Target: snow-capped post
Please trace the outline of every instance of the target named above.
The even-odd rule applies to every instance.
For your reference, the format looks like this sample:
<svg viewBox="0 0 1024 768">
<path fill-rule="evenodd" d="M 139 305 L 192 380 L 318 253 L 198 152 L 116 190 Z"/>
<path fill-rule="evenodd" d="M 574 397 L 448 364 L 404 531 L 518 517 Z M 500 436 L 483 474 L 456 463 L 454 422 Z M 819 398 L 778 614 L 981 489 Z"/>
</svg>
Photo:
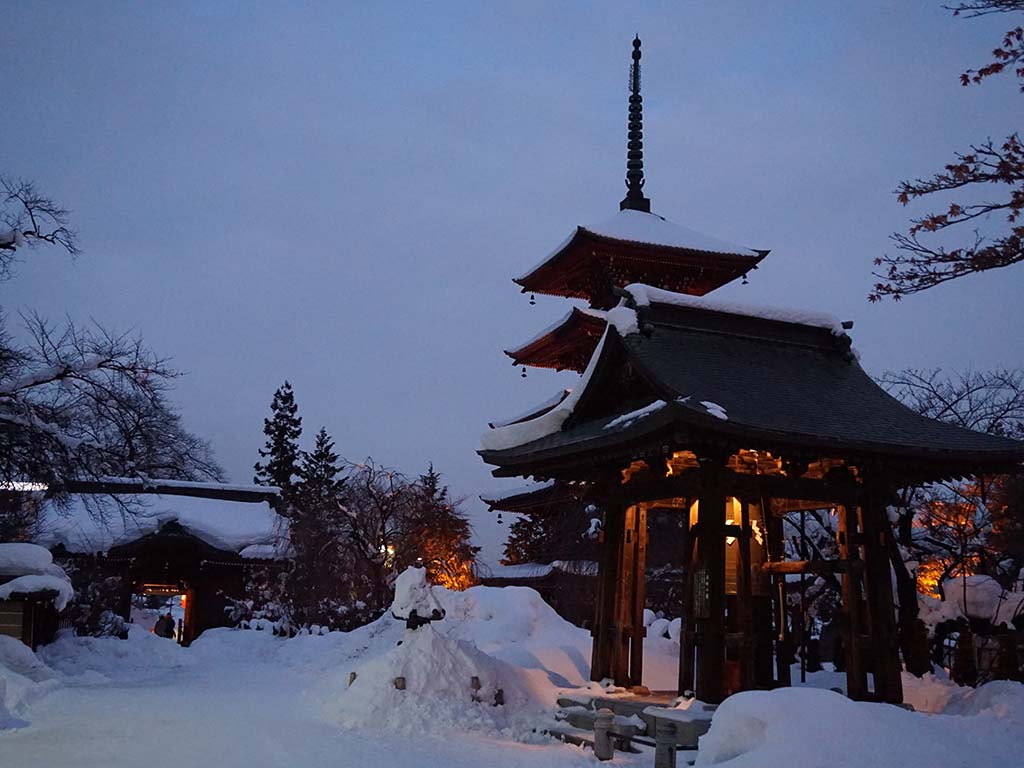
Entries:
<svg viewBox="0 0 1024 768">
<path fill-rule="evenodd" d="M 677 736 L 675 723 L 667 719 L 660 718 L 655 721 L 655 758 L 654 762 L 655 768 L 676 768 Z"/>
<path fill-rule="evenodd" d="M 596 757 L 603 761 L 612 760 L 614 756 L 614 745 L 611 731 L 614 721 L 614 714 L 611 709 L 603 708 L 597 714 L 594 721 L 594 752 Z"/>
<path fill-rule="evenodd" d="M 409 567 L 398 576 L 395 585 L 395 597 L 391 607 L 391 614 L 395 619 L 406 622 L 406 631 L 413 631 L 431 622 L 444 619 L 445 611 L 433 593 L 431 586 L 426 580 L 426 568 Z"/>
</svg>

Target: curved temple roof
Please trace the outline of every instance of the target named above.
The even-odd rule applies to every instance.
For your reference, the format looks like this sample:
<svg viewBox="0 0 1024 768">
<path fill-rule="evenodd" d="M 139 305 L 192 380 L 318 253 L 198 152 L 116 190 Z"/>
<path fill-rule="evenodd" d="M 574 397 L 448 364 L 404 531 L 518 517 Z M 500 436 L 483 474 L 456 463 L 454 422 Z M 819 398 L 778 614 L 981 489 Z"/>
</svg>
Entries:
<svg viewBox="0 0 1024 768">
<path fill-rule="evenodd" d="M 514 365 L 528 365 L 536 367 L 583 372 L 605 328 L 605 313 L 598 310 L 575 307 L 555 324 L 542 332 L 529 341 L 512 350 L 505 350 L 505 354 L 512 359 Z"/>
<path fill-rule="evenodd" d="M 593 227 L 579 226 L 556 250 L 537 266 L 514 281 L 526 291 L 590 300 L 593 307 L 610 308 L 618 300 L 613 288 L 621 288 L 632 283 L 649 283 L 692 295 L 702 295 L 748 273 L 768 254 L 768 250 L 755 250 L 731 244 L 672 223 L 655 214 L 627 209 L 620 211 L 609 220 Z"/>
<path fill-rule="evenodd" d="M 1024 459 L 1024 443 L 964 429 L 919 415 L 888 394 L 863 371 L 851 350 L 849 336 L 819 318 L 814 322 L 791 322 L 784 311 L 721 309 L 706 301 L 631 286 L 642 332 L 620 334 L 611 328 L 570 415 L 561 421 L 559 428 L 518 446 L 491 439 L 481 455 L 503 475 L 528 473 L 548 461 L 649 442 L 660 444 L 667 435 L 729 435 L 757 447 L 755 443 L 810 448 L 826 454 L 840 452 L 961 463 L 967 475 L 981 466 L 1006 468 Z M 607 397 L 600 391 L 610 368 L 618 369 L 628 364 L 649 388 L 644 402 L 621 402 L 618 407 L 587 405 Z M 651 406 L 660 399 L 666 405 L 637 409 L 638 404 Z"/>
</svg>

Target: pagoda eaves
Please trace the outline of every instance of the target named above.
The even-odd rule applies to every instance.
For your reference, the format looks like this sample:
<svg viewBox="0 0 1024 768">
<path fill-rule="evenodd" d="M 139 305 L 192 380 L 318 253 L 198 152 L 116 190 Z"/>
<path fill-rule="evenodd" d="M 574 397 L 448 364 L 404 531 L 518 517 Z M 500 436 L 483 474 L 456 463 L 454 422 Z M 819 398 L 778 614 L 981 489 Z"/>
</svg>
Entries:
<svg viewBox="0 0 1024 768">
<path fill-rule="evenodd" d="M 606 326 L 605 313 L 597 310 L 574 307 L 566 316 L 553 326 L 519 347 L 505 352 L 512 360 L 515 366 L 526 365 L 539 368 L 549 368 L 557 371 L 568 370 L 582 373 L 591 357 Z"/>
<path fill-rule="evenodd" d="M 604 224 L 592 227 L 581 226 L 551 255 L 535 268 L 514 280 L 526 292 L 585 299 L 595 308 L 608 309 L 618 302 L 616 291 L 632 283 L 646 283 L 679 293 L 700 296 L 747 274 L 770 252 L 733 245 L 671 223 L 658 215 L 625 208 Z"/>
</svg>

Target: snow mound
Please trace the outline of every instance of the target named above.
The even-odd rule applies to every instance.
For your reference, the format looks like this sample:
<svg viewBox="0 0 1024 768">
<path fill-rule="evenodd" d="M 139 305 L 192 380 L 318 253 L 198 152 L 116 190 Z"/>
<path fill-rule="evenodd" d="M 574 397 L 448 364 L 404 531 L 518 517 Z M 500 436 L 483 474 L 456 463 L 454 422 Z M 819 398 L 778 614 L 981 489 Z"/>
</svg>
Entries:
<svg viewBox="0 0 1024 768">
<path fill-rule="evenodd" d="M 937 768 L 1007 764 L 1008 755 L 1017 754 L 1024 745 L 1021 729 L 1010 726 L 1017 722 L 1009 701 L 1015 698 L 998 686 L 975 711 L 987 714 L 971 717 L 923 714 L 884 704 L 855 702 L 831 691 L 806 688 L 778 689 L 770 692 L 754 691 L 737 694 L 726 699 L 715 712 L 710 731 L 700 739 L 696 766 L 727 765 L 731 768 L 788 768 L 792 766 L 827 766 L 834 768 L 915 765 Z"/>
<path fill-rule="evenodd" d="M 45 665 L 26 645 L 11 637 L 0 635 L 0 730 L 19 727 L 29 724 L 20 717 L 30 702 L 61 685 L 56 679 L 54 671 Z"/>
<path fill-rule="evenodd" d="M 141 679 L 166 673 L 186 666 L 191 660 L 188 655 L 188 650 L 165 638 L 161 638 L 136 625 L 129 625 L 129 633 L 125 640 L 115 637 L 76 637 L 71 630 L 61 631 L 54 643 L 40 648 L 38 654 L 47 665 L 67 676 L 77 676 L 84 672 L 92 672 L 91 679 L 98 682 L 97 673 L 105 679 L 116 680 Z"/>
<path fill-rule="evenodd" d="M 392 730 L 431 732 L 438 729 L 478 727 L 515 734 L 529 732 L 549 704 L 552 688 L 542 672 L 532 673 L 489 656 L 468 642 L 449 638 L 428 625 L 406 632 L 401 644 L 355 669 L 355 678 L 337 703 L 337 716 L 342 725 L 349 727 L 371 726 Z"/>
<path fill-rule="evenodd" d="M 57 575 L 54 569 L 60 567 L 54 566 L 51 553 L 45 548 L 34 544 L 26 543 L 0 543 L 0 576 L 15 577 L 25 575 Z"/>
<path fill-rule="evenodd" d="M 1024 609 L 1024 592 L 1006 590 L 992 577 L 984 575 L 971 575 L 963 579 L 959 577 L 943 581 L 943 590 L 948 599 L 943 601 L 923 595 L 919 598 L 921 617 L 927 625 L 933 626 L 944 620 L 956 619 L 964 616 L 972 618 L 987 619 L 996 625 L 1003 624 L 1010 624 L 1015 616 Z M 963 598 L 966 586 L 966 606 Z"/>
<path fill-rule="evenodd" d="M 433 593 L 432 587 L 427 581 L 425 568 L 408 567 L 398 576 L 395 582 L 395 595 L 389 612 L 395 617 L 404 619 L 410 617 L 414 611 L 419 617 L 429 617 L 433 615 L 444 616 L 444 609 Z"/>
</svg>

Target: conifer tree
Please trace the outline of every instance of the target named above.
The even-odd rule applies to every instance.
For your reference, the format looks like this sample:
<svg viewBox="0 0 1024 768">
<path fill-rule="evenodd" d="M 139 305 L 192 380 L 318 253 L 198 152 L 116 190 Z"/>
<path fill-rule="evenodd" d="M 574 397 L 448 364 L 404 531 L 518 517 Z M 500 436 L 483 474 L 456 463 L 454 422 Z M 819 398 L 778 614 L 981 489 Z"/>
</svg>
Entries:
<svg viewBox="0 0 1024 768">
<path fill-rule="evenodd" d="M 260 457 L 266 461 L 254 464 L 254 483 L 279 487 L 285 500 L 291 499 L 294 489 L 295 477 L 299 472 L 300 451 L 298 441 L 301 434 L 301 418 L 298 414 L 293 391 L 290 382 L 286 381 L 275 393 L 271 404 L 272 418 L 264 420 L 264 433 L 267 438 L 264 448 L 259 450 Z"/>
<path fill-rule="evenodd" d="M 408 524 L 408 541 L 410 545 L 405 552 L 411 563 L 425 567 L 430 581 L 450 589 L 465 589 L 474 582 L 473 569 L 478 548 L 471 545 L 472 527 L 458 508 L 459 502 L 451 498 L 449 491 L 431 464 L 426 473 L 419 477 L 417 483 L 417 499 Z"/>
<path fill-rule="evenodd" d="M 350 601 L 350 579 L 347 578 L 342 538 L 344 529 L 345 479 L 331 438 L 324 427 L 316 435 L 313 452 L 303 452 L 298 473 L 301 482 L 294 489 L 289 526 L 289 536 L 294 552 L 292 569 L 287 577 L 286 590 L 293 618 L 298 624 L 313 623 L 330 626 L 337 617 L 339 609 Z"/>
</svg>

